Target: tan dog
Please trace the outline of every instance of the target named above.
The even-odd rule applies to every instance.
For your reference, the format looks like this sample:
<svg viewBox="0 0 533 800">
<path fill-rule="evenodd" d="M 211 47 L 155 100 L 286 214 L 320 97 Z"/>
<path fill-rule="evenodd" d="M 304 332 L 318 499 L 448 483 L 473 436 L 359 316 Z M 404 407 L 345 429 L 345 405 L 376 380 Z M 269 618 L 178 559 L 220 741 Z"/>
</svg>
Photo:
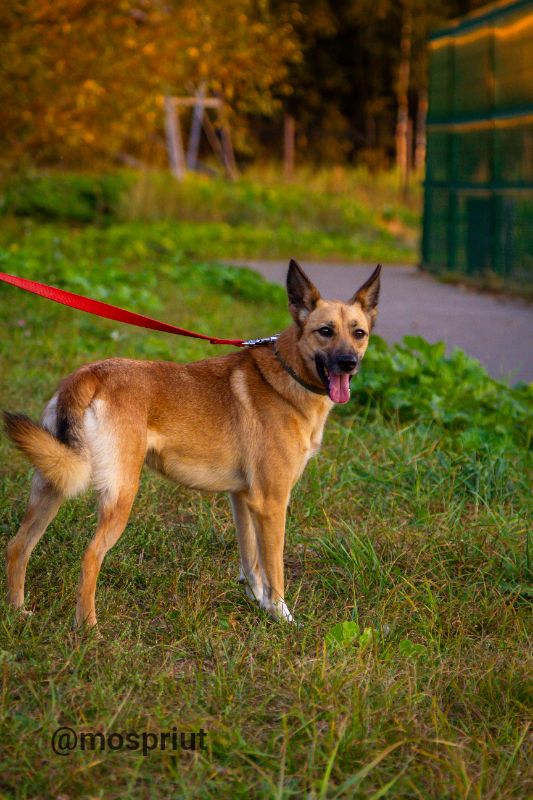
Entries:
<svg viewBox="0 0 533 800">
<path fill-rule="evenodd" d="M 30 554 L 65 500 L 94 485 L 99 495 L 99 518 L 96 532 L 83 557 L 75 620 L 78 625 L 96 625 L 95 596 L 97 577 L 106 552 L 116 543 L 125 528 L 139 484 L 139 477 L 144 461 L 173 480 L 198 489 L 229 492 L 239 541 L 242 582 L 246 583 L 249 595 L 271 614 L 293 621 L 284 599 L 283 555 L 286 511 L 292 489 L 310 457 L 319 450 L 325 421 L 334 403 L 344 403 L 350 398 L 350 381 L 364 355 L 377 312 L 380 265 L 348 303 L 324 300 L 296 262 L 291 260 L 287 278 L 289 308 L 295 322 L 273 343 L 189 364 L 112 359 L 88 364 L 66 378 L 46 407 L 40 425 L 22 415 L 5 413 L 6 432 L 36 467 L 29 503 L 18 533 L 8 544 L 7 569 L 9 601 L 15 608 L 23 607 L 25 573 Z"/>
</svg>

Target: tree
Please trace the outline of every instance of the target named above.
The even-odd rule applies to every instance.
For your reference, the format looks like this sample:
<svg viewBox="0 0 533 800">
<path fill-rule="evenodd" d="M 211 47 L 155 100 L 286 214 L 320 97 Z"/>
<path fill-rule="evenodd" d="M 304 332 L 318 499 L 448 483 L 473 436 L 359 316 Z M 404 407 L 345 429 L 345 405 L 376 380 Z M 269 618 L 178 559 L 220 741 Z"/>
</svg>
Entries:
<svg viewBox="0 0 533 800">
<path fill-rule="evenodd" d="M 417 145 L 419 165 L 424 153 L 424 126 L 427 103 L 427 42 L 429 33 L 450 18 L 463 14 L 483 4 L 483 0 L 354 0 L 301 0 L 298 5 L 301 15 L 296 27 L 302 43 L 303 59 L 290 70 L 291 93 L 284 102 L 285 110 L 297 119 L 299 154 L 327 160 L 359 159 L 378 167 L 398 159 L 405 168 L 411 157 L 412 137 Z M 294 6 L 294 0 L 277 0 L 277 7 Z M 415 136 L 410 136 L 414 126 Z"/>
<path fill-rule="evenodd" d="M 226 0 L 222 14 L 220 4 L 212 0 L 198 0 L 193 4 L 174 0 L 164 4 L 157 0 L 121 0 L 113 4 L 105 0 L 13 0 L 0 8 L 0 49 L 2 56 L 0 79 L 0 143 L 4 161 L 18 163 L 29 156 L 35 163 L 71 166 L 106 164 L 124 152 L 143 156 L 150 150 L 158 152 L 163 122 L 163 94 L 187 94 L 201 82 L 229 102 L 236 127 L 241 131 L 249 113 L 270 113 L 275 106 L 274 87 L 281 93 L 288 62 L 300 54 L 289 11 L 274 15 L 266 2 L 256 4 L 250 0 Z"/>
</svg>

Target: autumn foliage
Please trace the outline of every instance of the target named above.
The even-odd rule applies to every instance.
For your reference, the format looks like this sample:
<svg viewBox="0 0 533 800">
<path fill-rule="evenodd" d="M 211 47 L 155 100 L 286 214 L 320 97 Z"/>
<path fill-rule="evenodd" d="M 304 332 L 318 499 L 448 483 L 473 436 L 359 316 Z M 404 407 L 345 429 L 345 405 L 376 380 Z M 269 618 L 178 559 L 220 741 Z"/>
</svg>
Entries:
<svg viewBox="0 0 533 800">
<path fill-rule="evenodd" d="M 223 4 L 208 0 L 190 2 L 150 0 L 13 0 L 0 6 L 0 158 L 4 164 L 20 165 L 31 157 L 32 164 L 83 165 L 97 166 L 133 157 L 158 161 L 164 159 L 162 106 L 164 94 L 192 94 L 204 80 L 209 91 L 225 99 L 237 137 L 245 138 L 247 113 L 269 114 L 283 93 L 288 64 L 300 57 L 293 22 L 299 19 L 295 8 L 273 14 L 268 4 L 246 0 L 225 0 Z"/>
<path fill-rule="evenodd" d="M 427 36 L 445 20 L 476 8 L 486 0 L 222 0 L 8 0 L 0 4 L 0 166 L 48 166 L 98 168 L 122 164 L 166 165 L 164 114 L 164 95 L 191 96 L 205 86 L 206 96 L 222 98 L 237 154 L 271 158 L 282 155 L 283 116 L 295 120 L 297 161 L 360 162 L 376 168 L 410 160 L 420 169 L 424 159 L 424 130 L 427 107 Z M 181 122 L 188 125 L 190 108 Z"/>
</svg>

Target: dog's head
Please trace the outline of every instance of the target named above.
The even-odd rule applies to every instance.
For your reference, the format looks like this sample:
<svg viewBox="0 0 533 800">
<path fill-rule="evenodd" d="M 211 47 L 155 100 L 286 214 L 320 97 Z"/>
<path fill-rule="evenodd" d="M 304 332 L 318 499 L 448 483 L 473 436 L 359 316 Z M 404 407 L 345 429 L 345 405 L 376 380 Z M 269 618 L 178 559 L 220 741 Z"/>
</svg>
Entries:
<svg viewBox="0 0 533 800">
<path fill-rule="evenodd" d="M 350 379 L 357 371 L 368 345 L 369 335 L 376 320 L 380 286 L 381 264 L 377 267 L 365 283 L 359 288 L 348 302 L 322 299 L 319 292 L 295 260 L 291 260 L 287 277 L 287 289 L 289 300 L 289 309 L 299 329 L 298 347 L 301 355 L 310 372 L 316 376 L 326 389 L 331 400 L 336 403 L 346 403 L 350 397 Z"/>
</svg>

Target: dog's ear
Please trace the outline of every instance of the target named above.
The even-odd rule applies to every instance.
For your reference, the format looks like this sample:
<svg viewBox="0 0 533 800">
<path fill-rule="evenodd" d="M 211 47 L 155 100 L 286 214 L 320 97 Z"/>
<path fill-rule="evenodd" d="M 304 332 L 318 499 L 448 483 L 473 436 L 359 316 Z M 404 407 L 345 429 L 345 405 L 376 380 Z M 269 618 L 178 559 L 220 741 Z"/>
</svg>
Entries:
<svg viewBox="0 0 533 800">
<path fill-rule="evenodd" d="M 349 302 L 350 304 L 359 303 L 367 316 L 368 316 L 373 327 L 377 314 L 377 305 L 379 300 L 380 288 L 380 275 L 382 267 L 380 263 L 372 274 L 362 286 L 358 289 Z"/>
<path fill-rule="evenodd" d="M 320 294 L 314 285 L 305 274 L 299 264 L 293 259 L 291 259 L 287 276 L 287 291 L 289 302 L 289 311 L 297 323 L 302 324 L 307 316 L 316 306 L 320 298 Z"/>
</svg>

